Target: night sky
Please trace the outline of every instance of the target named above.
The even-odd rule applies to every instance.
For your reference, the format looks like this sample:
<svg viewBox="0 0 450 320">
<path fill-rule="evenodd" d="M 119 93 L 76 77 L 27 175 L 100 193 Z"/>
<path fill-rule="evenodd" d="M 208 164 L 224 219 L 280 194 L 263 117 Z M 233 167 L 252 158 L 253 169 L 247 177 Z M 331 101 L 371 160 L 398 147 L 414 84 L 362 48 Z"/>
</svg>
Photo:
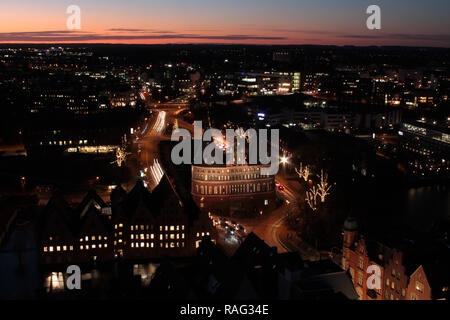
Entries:
<svg viewBox="0 0 450 320">
<path fill-rule="evenodd" d="M 344 45 L 373 45 L 450 46 L 450 0 L 398 0 L 394 1 L 332 0 L 140 0 L 13 0 L 1 0 L 0 5 L 0 42 L 46 42 L 50 43 L 59 42 L 138 43 L 152 44 L 157 43 L 235 43 L 258 44 L 321 44 Z M 382 30 L 367 30 L 366 25 L 366 8 L 372 4 L 380 5 L 382 12 Z M 66 27 L 67 14 L 65 9 L 72 4 L 80 6 L 82 15 L 82 29 L 78 31 L 69 31 Z"/>
</svg>

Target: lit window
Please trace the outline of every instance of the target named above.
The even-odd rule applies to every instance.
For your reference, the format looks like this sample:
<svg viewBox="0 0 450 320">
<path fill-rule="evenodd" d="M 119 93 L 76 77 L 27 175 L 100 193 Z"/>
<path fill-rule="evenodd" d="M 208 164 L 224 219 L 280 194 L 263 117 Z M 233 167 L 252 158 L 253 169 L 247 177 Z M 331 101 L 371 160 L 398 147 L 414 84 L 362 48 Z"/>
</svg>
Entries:
<svg viewBox="0 0 450 320">
<path fill-rule="evenodd" d="M 84 250 L 84 246 L 82 244 L 80 247 L 80 250 Z"/>
<path fill-rule="evenodd" d="M 88 236 L 85 236 L 85 241 L 88 241 Z"/>
<path fill-rule="evenodd" d="M 87 251 L 89 249 L 89 245 L 86 245 L 85 249 L 86 248 Z"/>
<path fill-rule="evenodd" d="M 67 251 L 67 246 L 63 246 L 63 251 Z"/>
<path fill-rule="evenodd" d="M 132 227 L 131 225 L 131 231 L 135 230 L 134 229 L 133 225 Z"/>
<path fill-rule="evenodd" d="M 175 235 L 174 234 L 170 234 L 170 239 L 175 239 Z"/>
<path fill-rule="evenodd" d="M 92 235 L 91 240 L 95 240 L 95 236 L 93 236 Z"/>
<path fill-rule="evenodd" d="M 151 234 L 151 239 L 154 239 L 154 234 Z"/>
<path fill-rule="evenodd" d="M 130 236 L 131 239 L 134 239 L 134 235 L 132 233 Z"/>
<path fill-rule="evenodd" d="M 105 248 L 107 248 L 107 244 L 105 242 L 104 247 Z"/>
<path fill-rule="evenodd" d="M 144 247 L 145 244 L 143 243 L 145 242 L 141 242 L 141 245 L 139 246 Z"/>
<path fill-rule="evenodd" d="M 134 243 L 131 243 L 131 247 L 134 248 Z"/>
<path fill-rule="evenodd" d="M 49 248 L 45 247 L 43 248 L 44 252 L 47 252 L 49 250 L 47 249 Z"/>
<path fill-rule="evenodd" d="M 152 242 L 151 244 L 151 248 L 154 248 L 154 243 Z"/>
<path fill-rule="evenodd" d="M 61 249 L 60 246 L 57 246 L 56 249 L 58 251 L 62 250 Z"/>
<path fill-rule="evenodd" d="M 73 251 L 73 246 L 68 247 L 70 248 L 70 251 Z"/>
<path fill-rule="evenodd" d="M 94 243 L 92 246 L 92 249 L 95 249 L 96 247 L 96 245 Z"/>
<path fill-rule="evenodd" d="M 174 231 L 175 229 L 175 227 L 174 226 L 170 226 L 170 231 Z"/>
<path fill-rule="evenodd" d="M 122 228 L 123 226 L 122 222 L 121 224 L 120 222 L 119 227 Z"/>
</svg>

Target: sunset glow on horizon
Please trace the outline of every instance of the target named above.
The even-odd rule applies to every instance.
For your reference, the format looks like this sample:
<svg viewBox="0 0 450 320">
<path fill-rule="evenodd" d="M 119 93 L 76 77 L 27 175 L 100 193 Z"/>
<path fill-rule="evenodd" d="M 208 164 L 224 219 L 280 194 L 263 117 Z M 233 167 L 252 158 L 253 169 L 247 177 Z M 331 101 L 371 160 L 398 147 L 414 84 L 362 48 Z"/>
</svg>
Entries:
<svg viewBox="0 0 450 320">
<path fill-rule="evenodd" d="M 335 1 L 291 0 L 267 1 L 268 0 L 224 1 L 211 0 L 207 1 L 157 0 L 152 1 L 138 0 L 119 1 L 115 0 L 101 0 L 93 2 L 86 0 L 18 0 L 13 2 L 3 1 L 0 5 L 0 43 L 103 43 L 136 44 L 197 43 L 276 44 L 366 45 L 450 46 L 450 23 L 447 16 L 450 12 L 450 2 L 445 0 L 432 0 L 425 3 L 418 0 L 408 1 L 375 1 L 371 2 L 350 0 Z M 370 4 L 378 4 L 382 11 L 382 30 L 368 30 L 366 26 L 367 15 L 366 10 Z M 66 21 L 69 16 L 65 11 L 69 5 L 78 5 L 81 9 L 81 30 L 67 30 Z"/>
</svg>

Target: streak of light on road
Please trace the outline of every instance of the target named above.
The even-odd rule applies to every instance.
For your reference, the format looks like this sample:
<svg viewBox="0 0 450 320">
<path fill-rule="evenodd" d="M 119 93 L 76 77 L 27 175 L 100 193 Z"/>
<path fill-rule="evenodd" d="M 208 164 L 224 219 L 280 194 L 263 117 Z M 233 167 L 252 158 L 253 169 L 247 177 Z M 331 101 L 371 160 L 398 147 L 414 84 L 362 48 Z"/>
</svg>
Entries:
<svg viewBox="0 0 450 320">
<path fill-rule="evenodd" d="M 158 117 L 152 130 L 152 133 L 155 134 L 161 134 L 163 131 L 165 126 L 166 112 L 164 111 L 162 111 L 158 113 Z"/>
<path fill-rule="evenodd" d="M 152 179 L 155 185 L 158 185 L 162 178 L 164 174 L 164 173 L 158 159 L 156 159 L 155 158 L 154 163 L 151 167 L 150 165 L 150 171 L 152 175 Z"/>
</svg>

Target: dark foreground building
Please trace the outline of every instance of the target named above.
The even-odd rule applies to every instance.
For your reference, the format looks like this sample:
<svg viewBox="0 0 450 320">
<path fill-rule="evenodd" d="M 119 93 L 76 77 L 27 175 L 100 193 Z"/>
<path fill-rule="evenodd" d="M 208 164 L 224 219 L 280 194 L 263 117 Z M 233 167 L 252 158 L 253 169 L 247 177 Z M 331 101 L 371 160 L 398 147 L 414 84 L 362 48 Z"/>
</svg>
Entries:
<svg viewBox="0 0 450 320">
<path fill-rule="evenodd" d="M 119 186 L 111 193 L 111 206 L 107 205 L 97 194 L 91 191 L 77 208 L 71 208 L 59 192 L 55 193 L 43 211 L 38 221 L 39 246 L 39 259 L 41 264 L 47 264 L 101 262 L 107 262 L 119 257 L 125 259 L 154 259 L 166 255 L 178 257 L 193 255 L 202 236 L 213 236 L 214 229 L 209 218 L 198 211 L 194 203 L 182 200 L 168 178 L 165 175 L 159 185 L 150 193 L 139 180 L 136 185 L 128 194 Z"/>
</svg>

